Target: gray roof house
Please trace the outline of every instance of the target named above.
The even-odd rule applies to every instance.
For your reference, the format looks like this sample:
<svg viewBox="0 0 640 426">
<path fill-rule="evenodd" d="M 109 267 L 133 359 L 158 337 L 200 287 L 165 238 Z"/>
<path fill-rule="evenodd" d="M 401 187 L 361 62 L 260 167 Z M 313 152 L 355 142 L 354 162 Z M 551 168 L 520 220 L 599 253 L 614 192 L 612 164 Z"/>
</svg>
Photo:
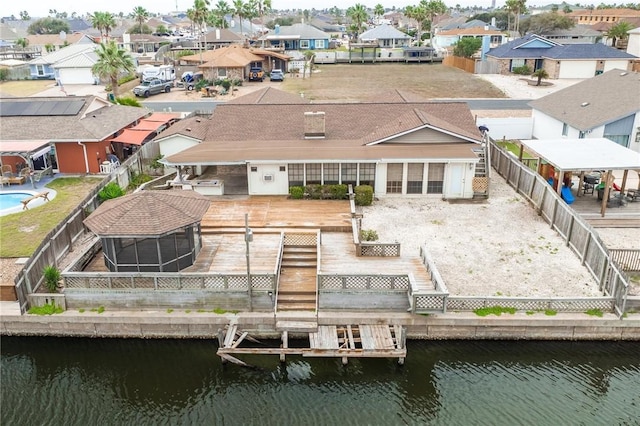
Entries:
<svg viewBox="0 0 640 426">
<path fill-rule="evenodd" d="M 564 44 L 591 44 L 596 43 L 598 38 L 602 37 L 602 33 L 593 29 L 588 25 L 576 25 L 569 29 L 558 29 L 550 30 L 540 34 L 542 36 L 549 40 Z"/>
<path fill-rule="evenodd" d="M 405 33 L 396 29 L 392 25 L 384 24 L 363 32 L 363 33 L 358 36 L 358 41 L 364 43 L 369 42 L 373 42 L 377 43 L 379 47 L 390 48 L 395 48 L 409 46 L 411 41 L 411 37 Z"/>
<path fill-rule="evenodd" d="M 97 56 L 95 52 L 97 45 L 92 42 L 90 43 L 80 43 L 67 46 L 32 60 L 29 63 L 30 71 L 32 79 L 54 79 L 60 84 L 96 84 L 97 80 L 93 75 L 91 69 L 97 60 Z"/>
<path fill-rule="evenodd" d="M 631 69 L 631 63 L 638 57 L 604 45 L 600 43 L 590 44 L 572 44 L 564 45 L 535 34 L 530 34 L 489 50 L 486 54 L 487 60 L 498 62 L 499 74 L 508 74 L 518 67 L 527 66 L 533 71 L 540 69 L 546 70 L 550 78 L 554 79 L 569 78 L 588 78 L 612 69 Z"/>
<path fill-rule="evenodd" d="M 329 47 L 330 35 L 310 25 L 302 23 L 298 23 L 291 26 L 277 26 L 273 31 L 262 36 L 259 40 L 265 40 L 266 43 L 265 47 L 280 48 L 286 51 L 297 50 L 304 50 L 325 49 Z"/>
<path fill-rule="evenodd" d="M 636 152 L 640 152 L 640 74 L 618 69 L 614 69 L 528 103 L 532 107 L 533 125 L 533 139 L 556 139 L 607 138 Z"/>
</svg>

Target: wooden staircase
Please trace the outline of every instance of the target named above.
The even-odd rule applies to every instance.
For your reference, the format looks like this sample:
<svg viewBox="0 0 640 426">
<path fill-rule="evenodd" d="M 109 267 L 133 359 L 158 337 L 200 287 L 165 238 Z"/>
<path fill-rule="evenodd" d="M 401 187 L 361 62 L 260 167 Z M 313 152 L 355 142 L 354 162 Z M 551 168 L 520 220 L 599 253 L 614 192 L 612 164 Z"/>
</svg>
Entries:
<svg viewBox="0 0 640 426">
<path fill-rule="evenodd" d="M 484 147 L 479 147 L 473 150 L 479 157 L 479 161 L 480 162 L 476 163 L 475 172 L 473 180 L 473 189 L 474 193 L 473 198 L 476 199 L 484 199 L 488 198 L 489 194 L 488 189 L 488 178 L 487 167 L 490 167 L 487 163 L 486 155 L 486 151 Z"/>
<path fill-rule="evenodd" d="M 283 236 L 283 249 L 280 267 L 280 274 L 277 294 L 276 329 L 283 333 L 283 346 L 287 341 L 289 332 L 316 332 L 318 328 L 317 313 L 317 288 L 318 242 L 320 238 L 320 231 L 313 233 L 285 232 Z"/>
</svg>

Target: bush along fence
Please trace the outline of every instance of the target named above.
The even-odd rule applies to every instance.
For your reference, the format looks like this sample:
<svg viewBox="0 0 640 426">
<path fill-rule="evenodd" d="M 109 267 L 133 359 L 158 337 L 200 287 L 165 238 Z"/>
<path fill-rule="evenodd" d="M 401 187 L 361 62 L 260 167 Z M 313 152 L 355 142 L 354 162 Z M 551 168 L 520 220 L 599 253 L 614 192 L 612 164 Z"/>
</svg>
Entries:
<svg viewBox="0 0 640 426">
<path fill-rule="evenodd" d="M 612 305 L 611 309 L 621 318 L 625 312 L 629 286 L 628 278 L 616 261 L 616 257 L 608 250 L 595 230 L 563 201 L 548 183 L 538 173 L 519 161 L 491 140 L 490 145 L 492 166 L 516 191 L 527 199 L 545 221 L 550 224 L 551 228 L 558 232 L 566 243 L 579 258 L 598 284 L 599 289 L 602 293 L 604 298 L 610 301 Z M 591 302 L 590 308 L 603 309 L 603 298 L 587 298 L 580 300 L 579 304 L 584 307 Z"/>
</svg>

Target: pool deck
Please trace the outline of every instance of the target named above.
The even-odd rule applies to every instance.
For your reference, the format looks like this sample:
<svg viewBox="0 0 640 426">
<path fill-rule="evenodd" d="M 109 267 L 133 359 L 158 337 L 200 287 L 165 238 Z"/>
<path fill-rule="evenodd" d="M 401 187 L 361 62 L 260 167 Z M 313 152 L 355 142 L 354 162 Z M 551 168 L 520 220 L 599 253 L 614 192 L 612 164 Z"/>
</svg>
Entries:
<svg viewBox="0 0 640 426">
<path fill-rule="evenodd" d="M 35 195 L 44 191 L 48 191 L 48 199 L 51 200 L 55 198 L 58 193 L 54 190 L 49 188 L 45 188 L 45 185 L 52 181 L 56 176 L 43 176 L 39 182 L 34 182 L 28 181 L 22 184 L 9 184 L 5 183 L 0 186 L 0 194 L 17 193 L 25 193 L 30 194 L 29 196 Z M 21 202 L 16 206 L 0 210 L 0 216 L 5 216 L 11 214 L 18 213 L 26 211 Z M 28 203 L 28 210 L 42 206 L 48 202 L 43 197 L 38 197 Z"/>
</svg>

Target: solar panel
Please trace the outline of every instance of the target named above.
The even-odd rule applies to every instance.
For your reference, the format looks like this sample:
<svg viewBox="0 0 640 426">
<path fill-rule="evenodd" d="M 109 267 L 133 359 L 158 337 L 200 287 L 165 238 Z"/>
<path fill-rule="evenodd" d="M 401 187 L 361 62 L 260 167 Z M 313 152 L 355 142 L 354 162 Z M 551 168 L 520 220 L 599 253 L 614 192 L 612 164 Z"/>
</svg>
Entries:
<svg viewBox="0 0 640 426">
<path fill-rule="evenodd" d="M 39 100 L 3 100 L 0 104 L 0 116 L 8 117 L 13 116 L 70 116 L 77 115 L 85 104 L 85 99 Z"/>
</svg>

